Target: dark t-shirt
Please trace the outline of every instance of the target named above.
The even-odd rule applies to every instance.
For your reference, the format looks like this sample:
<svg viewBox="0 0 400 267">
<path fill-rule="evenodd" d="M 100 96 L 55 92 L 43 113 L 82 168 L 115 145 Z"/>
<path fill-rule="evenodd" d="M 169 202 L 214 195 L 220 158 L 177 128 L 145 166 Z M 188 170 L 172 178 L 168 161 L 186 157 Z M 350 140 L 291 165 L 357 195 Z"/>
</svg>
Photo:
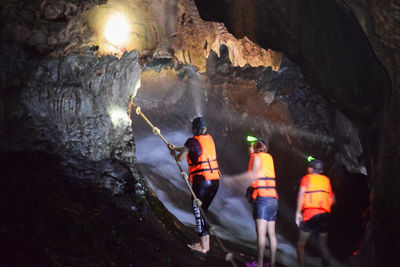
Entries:
<svg viewBox="0 0 400 267">
<path fill-rule="evenodd" d="M 188 148 L 189 151 L 188 156 L 192 163 L 196 163 L 198 160 L 198 158 L 201 154 L 201 148 L 200 144 L 196 138 L 192 137 L 188 139 L 187 140 L 184 145 L 184 146 Z"/>
</svg>

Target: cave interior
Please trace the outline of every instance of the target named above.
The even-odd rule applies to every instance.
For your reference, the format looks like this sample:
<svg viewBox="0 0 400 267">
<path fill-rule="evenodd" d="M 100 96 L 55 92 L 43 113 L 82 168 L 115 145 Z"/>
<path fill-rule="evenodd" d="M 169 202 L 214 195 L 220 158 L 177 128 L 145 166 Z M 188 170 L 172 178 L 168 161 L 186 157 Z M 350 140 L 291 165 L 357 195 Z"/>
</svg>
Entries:
<svg viewBox="0 0 400 267">
<path fill-rule="evenodd" d="M 255 232 L 250 206 L 244 198 L 245 188 L 228 180 L 234 175 L 246 171 L 249 157 L 246 136 L 253 135 L 268 140 L 269 152 L 274 158 L 279 199 L 276 229 L 278 237 L 278 266 L 297 266 L 296 245 L 298 230 L 294 222 L 297 193 L 301 177 L 306 173 L 308 155 L 325 161 L 324 173 L 330 178 L 337 202 L 333 207 L 329 230 L 329 247 L 332 266 L 400 266 L 399 219 L 399 197 L 400 117 L 398 113 L 400 80 L 400 3 L 394 1 L 318 0 L 284 0 L 278 1 L 226 0 L 97 0 L 89 1 L 69 0 L 29 1 L 1 1 L 1 50 L 0 148 L 2 185 L 1 195 L 1 262 L 11 266 L 233 266 L 225 258 L 228 251 L 232 251 L 237 264 L 241 265 L 255 258 Z M 136 106 L 170 143 L 180 146 L 191 136 L 191 120 L 200 115 L 207 121 L 207 129 L 215 141 L 222 176 L 219 191 L 207 214 L 216 231 L 211 238 L 212 251 L 205 256 L 190 251 L 185 244 L 196 238 L 189 191 L 164 142 L 138 114 Z M 314 235 L 307 247 L 307 264 L 319 267 L 318 241 Z M 220 238 L 227 247 L 217 246 Z"/>
</svg>

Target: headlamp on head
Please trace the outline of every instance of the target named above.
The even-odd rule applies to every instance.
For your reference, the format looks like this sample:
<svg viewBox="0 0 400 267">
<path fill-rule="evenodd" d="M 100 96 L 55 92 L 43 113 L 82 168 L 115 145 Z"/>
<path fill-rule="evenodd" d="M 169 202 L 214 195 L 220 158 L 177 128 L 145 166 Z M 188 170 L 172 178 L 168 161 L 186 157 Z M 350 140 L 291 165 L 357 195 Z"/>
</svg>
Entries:
<svg viewBox="0 0 400 267">
<path fill-rule="evenodd" d="M 196 117 L 192 122 L 192 131 L 195 136 L 196 136 L 200 135 L 204 133 L 204 129 L 206 129 L 206 124 L 205 120 L 201 117 Z"/>
<path fill-rule="evenodd" d="M 246 140 L 248 140 L 246 141 L 252 144 L 257 141 L 258 141 L 258 138 L 253 136 L 247 136 Z"/>
<path fill-rule="evenodd" d="M 257 137 L 251 136 L 247 136 L 246 140 L 248 141 L 253 148 L 255 152 L 266 152 L 266 143 L 261 139 Z"/>
<path fill-rule="evenodd" d="M 323 161 L 316 159 L 312 158 L 314 159 L 309 162 L 309 167 L 313 169 L 313 172 L 319 174 L 323 172 L 324 165 Z"/>
<path fill-rule="evenodd" d="M 312 156 L 308 156 L 307 159 L 308 162 L 311 162 L 312 161 L 316 159 Z"/>
</svg>

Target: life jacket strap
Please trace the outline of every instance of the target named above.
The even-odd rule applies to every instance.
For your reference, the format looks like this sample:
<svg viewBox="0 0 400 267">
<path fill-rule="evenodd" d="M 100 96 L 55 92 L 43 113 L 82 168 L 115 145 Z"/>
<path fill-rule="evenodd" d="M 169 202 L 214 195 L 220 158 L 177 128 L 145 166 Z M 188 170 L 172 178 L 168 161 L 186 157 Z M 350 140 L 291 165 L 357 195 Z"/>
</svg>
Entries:
<svg viewBox="0 0 400 267">
<path fill-rule="evenodd" d="M 322 190 L 316 190 L 312 191 L 307 191 L 304 193 L 330 193 L 328 191 Z"/>
<path fill-rule="evenodd" d="M 201 161 L 194 163 L 189 164 L 189 166 L 193 166 L 198 165 L 204 163 L 210 163 L 212 161 L 218 161 L 215 159 L 213 160 Z"/>
<path fill-rule="evenodd" d="M 261 178 L 254 179 L 257 180 L 275 180 L 275 178 L 265 177 Z"/>
<path fill-rule="evenodd" d="M 219 168 L 211 168 L 207 169 L 198 169 L 194 171 L 190 172 L 190 175 L 201 172 L 207 171 L 211 171 L 211 172 L 215 171 L 219 171 Z"/>
<path fill-rule="evenodd" d="M 275 186 L 256 186 L 258 187 L 253 187 L 254 190 L 259 189 L 274 189 L 277 187 Z"/>
</svg>

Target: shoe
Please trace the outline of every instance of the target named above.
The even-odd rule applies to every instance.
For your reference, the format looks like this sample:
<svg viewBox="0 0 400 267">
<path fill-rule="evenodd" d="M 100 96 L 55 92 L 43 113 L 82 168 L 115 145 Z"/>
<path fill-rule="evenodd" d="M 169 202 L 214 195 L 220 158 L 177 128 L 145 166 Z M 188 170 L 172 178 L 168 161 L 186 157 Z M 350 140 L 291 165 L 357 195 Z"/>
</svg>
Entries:
<svg viewBox="0 0 400 267">
<path fill-rule="evenodd" d="M 245 266 L 248 267 L 256 267 L 256 261 L 254 261 L 250 263 L 248 262 L 247 261 Z"/>
</svg>

